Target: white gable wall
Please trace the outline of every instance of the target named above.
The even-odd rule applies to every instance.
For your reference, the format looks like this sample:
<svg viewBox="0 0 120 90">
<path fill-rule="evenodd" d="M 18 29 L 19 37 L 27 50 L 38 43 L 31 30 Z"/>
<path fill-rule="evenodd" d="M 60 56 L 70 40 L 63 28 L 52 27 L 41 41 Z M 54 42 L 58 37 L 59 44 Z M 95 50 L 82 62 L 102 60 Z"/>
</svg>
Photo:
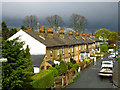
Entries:
<svg viewBox="0 0 120 90">
<path fill-rule="evenodd" d="M 20 39 L 19 41 L 24 41 L 25 43 L 23 47 L 25 50 L 28 44 L 30 49 L 30 54 L 33 55 L 41 55 L 46 54 L 46 46 L 37 40 L 32 37 L 28 34 L 22 30 L 21 30 L 15 34 L 8 39 L 8 40 L 12 40 L 19 36 L 20 36 L 19 40 Z"/>
</svg>

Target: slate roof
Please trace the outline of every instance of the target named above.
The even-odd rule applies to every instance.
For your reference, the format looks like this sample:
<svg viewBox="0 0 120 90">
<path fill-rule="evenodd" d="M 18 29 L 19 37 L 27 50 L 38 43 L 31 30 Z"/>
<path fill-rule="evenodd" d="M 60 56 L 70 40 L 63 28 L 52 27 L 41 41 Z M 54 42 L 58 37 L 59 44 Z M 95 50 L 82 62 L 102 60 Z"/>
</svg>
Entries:
<svg viewBox="0 0 120 90">
<path fill-rule="evenodd" d="M 93 37 L 91 38 L 92 37 L 86 38 L 85 39 L 81 36 L 78 37 L 80 38 L 76 38 L 75 34 L 74 36 L 73 34 L 73 38 L 70 38 L 68 34 L 64 34 L 64 38 L 60 37 L 58 33 L 53 33 L 53 39 L 49 38 L 46 32 L 45 35 L 45 39 L 40 38 L 40 35 L 38 31 L 34 31 L 30 30 L 32 31 L 25 31 L 26 33 L 33 37 L 37 40 L 42 43 L 48 47 L 62 46 L 66 46 L 67 44 L 67 46 L 81 44 L 87 44 L 85 43 L 91 44 L 95 42 L 101 41 L 98 39 Z"/>
<path fill-rule="evenodd" d="M 47 62 L 53 66 L 55 66 L 55 63 L 50 60 L 46 60 L 46 62 Z"/>
<path fill-rule="evenodd" d="M 31 55 L 31 59 L 33 59 L 31 61 L 33 66 L 36 67 L 40 67 L 41 64 L 45 56 L 46 55 Z"/>
<path fill-rule="evenodd" d="M 83 42 L 80 38 L 79 40 L 77 39 L 73 36 L 73 38 L 71 38 L 66 34 L 64 34 L 64 38 L 61 38 L 58 33 L 53 33 L 53 39 L 49 38 L 47 35 L 47 33 L 45 33 L 45 39 L 40 38 L 39 36 L 39 32 L 37 31 L 25 31 L 26 33 L 33 37 L 37 40 L 42 43 L 48 47 L 61 46 L 66 45 L 70 45 L 81 44 L 85 44 L 85 42 Z"/>
<path fill-rule="evenodd" d="M 89 37 L 92 39 L 96 42 L 100 42 L 100 40 L 96 38 L 92 37 Z"/>
<path fill-rule="evenodd" d="M 91 40 L 87 38 L 85 39 L 81 36 L 79 37 L 85 42 L 89 44 L 92 44 L 94 42 L 92 41 Z"/>
</svg>

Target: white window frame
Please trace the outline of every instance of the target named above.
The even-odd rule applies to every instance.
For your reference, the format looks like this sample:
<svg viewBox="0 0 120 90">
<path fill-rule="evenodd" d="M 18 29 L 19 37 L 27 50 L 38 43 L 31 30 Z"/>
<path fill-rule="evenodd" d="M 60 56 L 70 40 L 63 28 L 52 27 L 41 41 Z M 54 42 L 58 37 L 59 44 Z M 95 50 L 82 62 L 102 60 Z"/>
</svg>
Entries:
<svg viewBox="0 0 120 90">
<path fill-rule="evenodd" d="M 78 51 L 78 45 L 76 48 L 76 51 Z"/>
<path fill-rule="evenodd" d="M 57 55 L 59 55 L 59 48 L 57 48 Z"/>
<path fill-rule="evenodd" d="M 68 45 L 68 53 L 70 53 L 70 47 Z"/>
<path fill-rule="evenodd" d="M 53 56 L 53 50 L 54 49 L 50 48 L 50 56 Z"/>
<path fill-rule="evenodd" d="M 73 45 L 72 47 L 72 53 L 73 51 Z"/>
<path fill-rule="evenodd" d="M 85 50 L 86 48 L 86 43 L 85 45 Z"/>
<path fill-rule="evenodd" d="M 79 52 L 80 50 L 80 44 L 79 46 Z"/>
<path fill-rule="evenodd" d="M 64 45 L 62 48 L 62 54 L 64 54 Z"/>
</svg>

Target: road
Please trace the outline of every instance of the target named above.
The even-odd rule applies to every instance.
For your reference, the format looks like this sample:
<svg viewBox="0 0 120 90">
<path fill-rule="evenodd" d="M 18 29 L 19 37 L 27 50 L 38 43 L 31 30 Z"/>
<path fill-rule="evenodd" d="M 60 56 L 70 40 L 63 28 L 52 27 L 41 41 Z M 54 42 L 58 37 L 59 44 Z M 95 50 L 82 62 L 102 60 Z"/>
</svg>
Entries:
<svg viewBox="0 0 120 90">
<path fill-rule="evenodd" d="M 82 71 L 78 77 L 73 81 L 75 82 L 71 84 L 66 87 L 67 88 L 114 88 L 114 87 L 111 82 L 112 80 L 113 79 L 108 77 L 104 78 L 100 78 L 98 75 L 99 69 L 100 71 L 101 61 L 103 60 L 97 60 L 96 65 L 93 65 L 89 67 Z M 108 57 L 106 56 L 103 58 L 105 59 Z"/>
</svg>

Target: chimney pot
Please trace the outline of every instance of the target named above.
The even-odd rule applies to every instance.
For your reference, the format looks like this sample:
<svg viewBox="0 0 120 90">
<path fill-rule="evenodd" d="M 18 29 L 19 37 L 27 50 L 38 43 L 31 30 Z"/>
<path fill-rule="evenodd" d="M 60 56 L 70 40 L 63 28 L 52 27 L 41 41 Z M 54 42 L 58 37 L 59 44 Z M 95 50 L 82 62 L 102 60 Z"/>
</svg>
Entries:
<svg viewBox="0 0 120 90">
<path fill-rule="evenodd" d="M 20 27 L 18 27 L 18 31 L 20 31 Z"/>
<path fill-rule="evenodd" d="M 33 28 L 28 28 L 29 31 L 33 30 L 31 29 Z"/>
<path fill-rule="evenodd" d="M 60 30 L 60 33 L 64 33 L 64 30 Z"/>
<path fill-rule="evenodd" d="M 73 38 L 73 32 L 71 31 L 69 31 L 69 37 L 72 38 Z"/>
<path fill-rule="evenodd" d="M 53 39 L 53 30 L 50 28 L 49 28 L 47 33 L 49 38 Z"/>
<path fill-rule="evenodd" d="M 64 30 L 60 30 L 59 36 L 62 38 L 64 38 Z"/>
<path fill-rule="evenodd" d="M 77 33 L 76 31 L 76 35 L 79 35 L 78 31 Z"/>
</svg>

